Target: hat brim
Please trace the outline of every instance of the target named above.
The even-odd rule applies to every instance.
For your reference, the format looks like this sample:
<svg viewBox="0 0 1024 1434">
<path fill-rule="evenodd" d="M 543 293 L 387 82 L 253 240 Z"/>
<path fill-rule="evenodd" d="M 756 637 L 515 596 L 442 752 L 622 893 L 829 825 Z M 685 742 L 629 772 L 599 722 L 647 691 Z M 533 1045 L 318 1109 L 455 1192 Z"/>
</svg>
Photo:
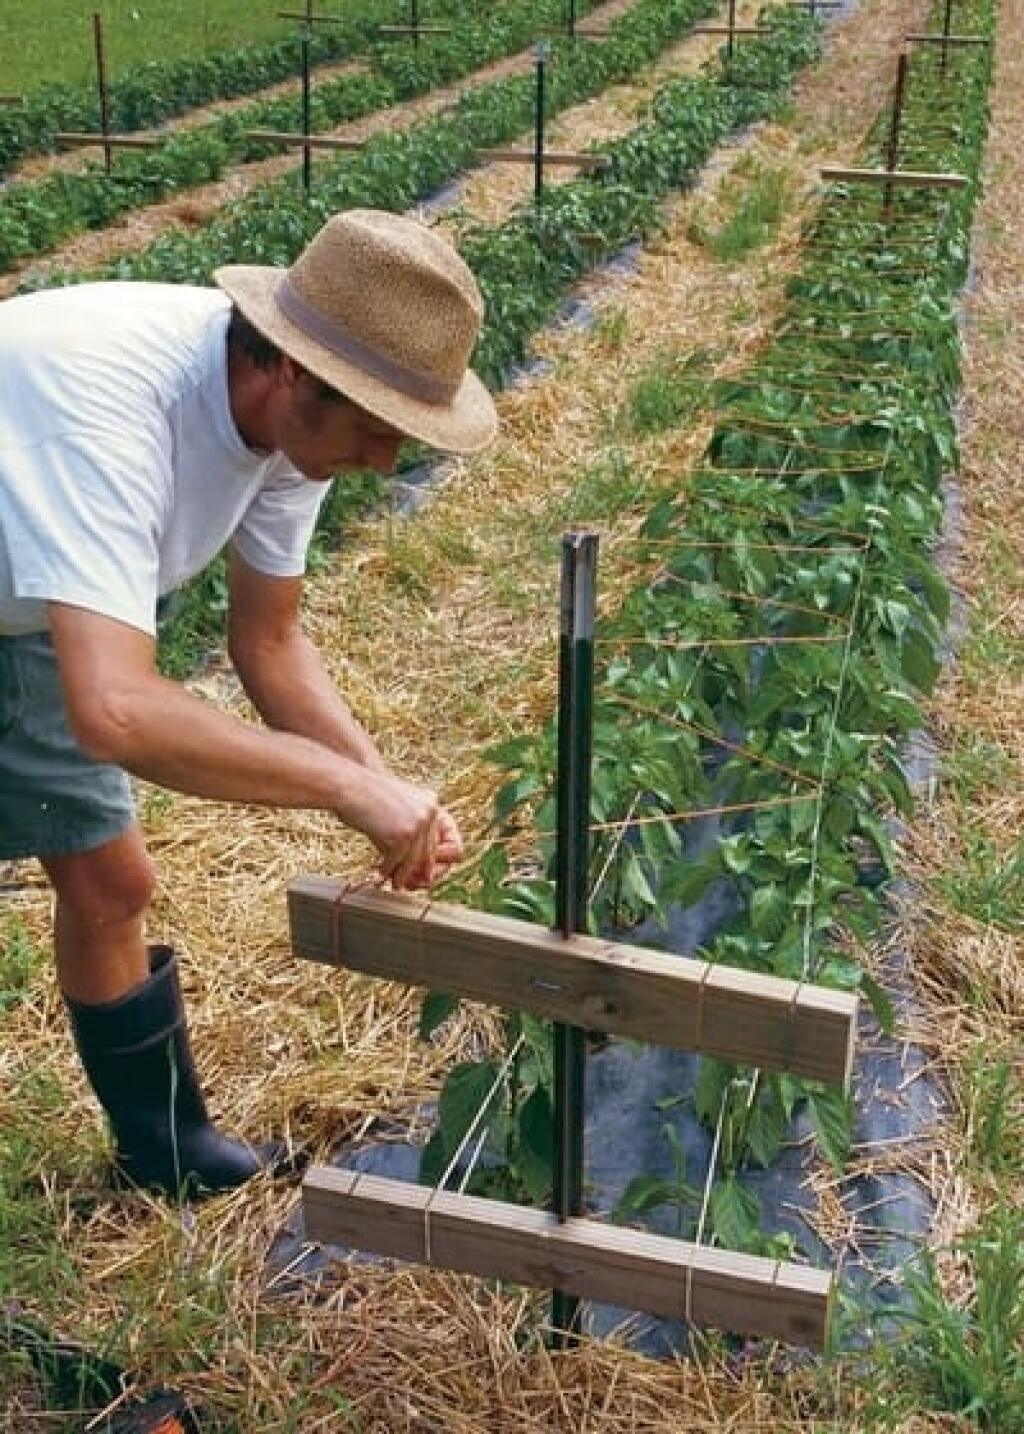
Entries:
<svg viewBox="0 0 1024 1434">
<path fill-rule="evenodd" d="M 494 403 L 482 381 L 469 370 L 450 404 L 434 404 L 415 399 L 369 375 L 350 362 L 339 357 L 288 319 L 277 305 L 275 294 L 282 270 L 268 266 L 231 265 L 215 270 L 214 282 L 232 299 L 246 319 L 283 351 L 324 382 L 404 434 L 440 450 L 458 454 L 470 454 L 484 449 L 493 439 L 499 426 Z"/>
</svg>

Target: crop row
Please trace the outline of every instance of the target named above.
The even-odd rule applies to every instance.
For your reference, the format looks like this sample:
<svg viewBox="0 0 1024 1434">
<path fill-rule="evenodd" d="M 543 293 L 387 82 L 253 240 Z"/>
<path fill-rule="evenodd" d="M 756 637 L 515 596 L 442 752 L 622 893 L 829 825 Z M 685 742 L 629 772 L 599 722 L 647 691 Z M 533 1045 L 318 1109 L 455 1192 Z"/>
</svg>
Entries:
<svg viewBox="0 0 1024 1434">
<path fill-rule="evenodd" d="M 13 186 L 0 196 L 0 267 L 44 251 L 80 229 L 102 227 L 119 214 L 179 189 L 218 178 L 232 162 L 253 159 L 269 153 L 266 145 L 245 137 L 252 128 L 293 129 L 299 124 L 296 97 L 266 101 L 169 139 L 160 152 L 120 159 L 116 177 L 110 178 L 98 162 L 75 174 L 57 173 L 39 182 Z M 420 54 L 390 50 L 378 54 L 374 72 L 322 84 L 315 93 L 311 119 L 314 132 L 378 111 L 451 82 L 494 60 L 522 48 L 538 31 L 555 24 L 562 11 L 562 0 L 514 0 L 496 17 L 464 29 Z M 640 5 L 611 25 L 613 40 L 597 49 L 561 43 L 549 103 L 550 114 L 631 74 L 679 36 L 696 19 L 714 11 L 716 0 L 688 0 L 688 4 Z M 496 135 L 507 139 L 530 122 L 531 81 L 523 79 L 512 89 L 491 86 L 478 92 L 498 106 Z M 299 204 L 295 170 L 277 187 L 260 186 L 245 211 L 267 202 L 277 205 L 285 193 Z M 333 193 L 328 165 L 316 177 L 321 194 Z M 461 117 L 468 112 L 465 103 L 455 112 Z M 477 115 L 481 106 L 475 103 L 468 111 Z"/>
<path fill-rule="evenodd" d="M 915 52 L 904 126 L 907 164 L 972 176 L 965 192 L 897 190 L 888 209 L 880 189 L 839 191 L 807 234 L 805 264 L 790 286 L 786 317 L 753 370 L 741 379 L 697 385 L 680 363 L 678 411 L 711 405 L 717 421 L 705 459 L 682 493 L 654 504 L 636 552 L 638 565 L 659 577 L 641 581 L 599 635 L 615 653 L 598 665 L 592 819 L 605 824 L 717 806 L 755 806 L 697 845 L 672 821 L 636 826 L 591 905 L 594 929 L 609 929 L 696 905 L 712 888 L 728 915 L 706 941 L 706 955 L 734 966 L 864 991 L 885 1030 L 894 1018 L 890 997 L 859 962 L 857 953 L 876 933 L 894 860 L 885 815 L 910 812 L 912 795 L 902 761 L 903 744 L 921 720 L 916 698 L 934 684 L 949 596 L 930 551 L 942 519 L 942 478 L 955 468 L 959 338 L 953 297 L 964 279 L 987 118 L 988 48 L 963 50 L 943 74 L 931 49 Z M 841 1168 L 849 1145 L 852 1111 L 840 1093 L 704 1059 L 693 1098 L 699 1118 L 719 1128 L 719 1164 L 710 1202 L 711 1228 L 722 1244 L 778 1254 L 789 1238 L 760 1230 L 758 1200 L 740 1177 L 746 1163 L 772 1164 L 798 1108 L 807 1109 L 827 1158 Z M 491 1159 L 478 1186 L 543 1200 L 550 1168 L 547 1038 L 538 1024 L 516 1017 L 510 1033 L 526 1035 L 529 1056 L 505 1108 L 493 1116 Z M 554 725 L 506 744 L 492 755 L 510 773 L 494 807 L 498 829 L 553 829 Z M 515 870 L 501 841 L 486 854 L 464 900 L 553 925 L 552 844 L 540 842 L 540 875 Z M 465 1064 L 450 1074 L 423 1173 L 434 1179 L 460 1141 L 470 1094 L 488 1086 L 494 1067 Z M 670 1202 L 695 1223 L 699 1195 L 644 1172 L 625 1193 L 621 1215 Z M 958 19 L 964 30 L 993 33 L 993 0 L 967 0 Z M 444 1016 L 453 1003 L 435 997 L 425 1009 L 424 1030 Z M 867 157 L 877 163 L 884 152 L 887 115 L 874 133 Z M 608 837 L 596 841 L 591 872 L 603 871 L 611 855 Z"/>
<path fill-rule="evenodd" d="M 246 44 L 202 56 L 172 57 L 126 68 L 108 85 L 110 120 L 113 130 L 131 131 L 154 125 L 197 106 L 250 93 L 298 73 L 301 62 L 301 44 L 297 31 L 278 40 L 261 44 Z M 95 88 L 44 83 L 25 97 L 23 106 L 0 110 L 0 176 L 24 155 L 54 149 L 54 135 L 61 130 L 97 130 L 100 125 L 99 101 Z M 347 0 L 340 23 L 314 30 L 310 46 L 311 63 L 322 63 L 363 54 L 378 47 L 375 31 L 383 20 L 392 18 L 378 0 Z M 450 0 L 432 0 L 431 18 L 470 21 L 475 25 L 487 6 Z"/>
</svg>

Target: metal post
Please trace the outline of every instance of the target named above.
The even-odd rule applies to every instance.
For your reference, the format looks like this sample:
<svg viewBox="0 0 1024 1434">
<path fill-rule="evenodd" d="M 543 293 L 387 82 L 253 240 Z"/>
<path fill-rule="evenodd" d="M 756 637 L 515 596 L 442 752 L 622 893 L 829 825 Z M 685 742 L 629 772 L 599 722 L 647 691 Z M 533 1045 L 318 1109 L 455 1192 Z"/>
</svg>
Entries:
<svg viewBox="0 0 1024 1434">
<path fill-rule="evenodd" d="M 729 32 L 727 42 L 727 60 L 729 63 L 733 59 L 735 43 L 736 9 L 736 0 L 729 0 L 728 13 L 728 28 Z"/>
<path fill-rule="evenodd" d="M 413 31 L 414 48 L 418 50 L 420 45 L 419 14 L 419 0 L 411 0 L 411 20 Z"/>
<path fill-rule="evenodd" d="M 312 26 L 307 17 L 302 30 L 300 42 L 302 70 L 302 91 L 301 95 L 302 115 L 302 133 L 305 140 L 309 140 L 311 129 L 311 87 L 310 64 L 310 43 L 312 35 Z M 303 145 L 302 177 L 304 193 L 308 197 L 311 192 L 312 172 L 312 149 L 308 142 Z M 307 9 L 311 8 L 312 0 L 308 0 Z"/>
<path fill-rule="evenodd" d="M 908 53 L 902 50 L 899 56 L 889 139 L 887 147 L 887 168 L 890 172 L 895 171 L 898 163 L 900 137 L 908 63 Z M 893 186 L 890 182 L 885 185 L 883 203 L 883 209 L 887 217 L 891 208 L 893 196 Z"/>
<path fill-rule="evenodd" d="M 576 5 L 575 0 L 568 0 L 567 27 L 567 33 L 569 38 L 575 40 L 576 36 Z"/>
<path fill-rule="evenodd" d="M 112 172 L 112 147 L 109 142 L 110 127 L 109 103 L 106 76 L 102 17 L 100 12 L 94 12 L 93 17 L 94 38 L 100 109 L 101 130 L 104 142 L 103 146 L 105 167 L 107 174 Z"/>
<path fill-rule="evenodd" d="M 538 207 L 543 199 L 544 179 L 545 117 L 545 87 L 546 67 L 550 52 L 549 42 L 541 41 L 536 48 L 536 89 L 535 112 L 535 156 L 534 193 L 535 203 Z"/>
<path fill-rule="evenodd" d="M 949 49 L 948 39 L 951 33 L 953 0 L 946 0 L 943 31 L 943 42 L 941 54 L 941 73 L 945 76 L 947 69 Z"/>
<path fill-rule="evenodd" d="M 590 848 L 590 786 L 592 751 L 594 644 L 598 534 L 582 532 L 565 534 L 562 551 L 558 737 L 556 873 L 555 899 L 557 928 L 565 938 L 586 929 Z M 556 1023 L 554 1030 L 554 1207 L 560 1221 L 583 1213 L 585 1048 L 583 1029 Z M 556 1290 L 551 1303 L 555 1347 L 575 1341 L 579 1333 L 579 1301 L 575 1296 Z"/>
</svg>

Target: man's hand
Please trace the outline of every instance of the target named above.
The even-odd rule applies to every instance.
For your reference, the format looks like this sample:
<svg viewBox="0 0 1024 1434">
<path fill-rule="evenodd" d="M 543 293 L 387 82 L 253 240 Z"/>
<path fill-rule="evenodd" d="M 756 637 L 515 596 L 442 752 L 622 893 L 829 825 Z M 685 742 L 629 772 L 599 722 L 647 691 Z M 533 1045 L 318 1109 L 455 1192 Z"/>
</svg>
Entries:
<svg viewBox="0 0 1024 1434">
<path fill-rule="evenodd" d="M 380 872 L 398 890 L 430 887 L 463 855 L 463 844 L 454 819 L 439 803 L 435 793 L 405 781 L 389 773 L 367 772 L 364 784 L 365 797 L 354 811 L 350 804 L 344 815 L 346 820 L 364 832 L 377 847 L 381 855 Z"/>
</svg>

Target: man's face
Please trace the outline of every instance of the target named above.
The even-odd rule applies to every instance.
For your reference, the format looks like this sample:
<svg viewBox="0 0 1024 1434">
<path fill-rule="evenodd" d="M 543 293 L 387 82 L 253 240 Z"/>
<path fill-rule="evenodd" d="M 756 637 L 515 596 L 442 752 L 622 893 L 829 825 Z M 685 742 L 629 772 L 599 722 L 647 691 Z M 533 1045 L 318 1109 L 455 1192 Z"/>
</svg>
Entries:
<svg viewBox="0 0 1024 1434">
<path fill-rule="evenodd" d="M 282 390 L 277 412 L 276 445 L 304 476 L 314 481 L 326 481 L 342 470 L 369 469 L 385 475 L 393 472 L 404 434 L 347 399 L 332 395 L 312 375 L 297 369 Z"/>
</svg>

